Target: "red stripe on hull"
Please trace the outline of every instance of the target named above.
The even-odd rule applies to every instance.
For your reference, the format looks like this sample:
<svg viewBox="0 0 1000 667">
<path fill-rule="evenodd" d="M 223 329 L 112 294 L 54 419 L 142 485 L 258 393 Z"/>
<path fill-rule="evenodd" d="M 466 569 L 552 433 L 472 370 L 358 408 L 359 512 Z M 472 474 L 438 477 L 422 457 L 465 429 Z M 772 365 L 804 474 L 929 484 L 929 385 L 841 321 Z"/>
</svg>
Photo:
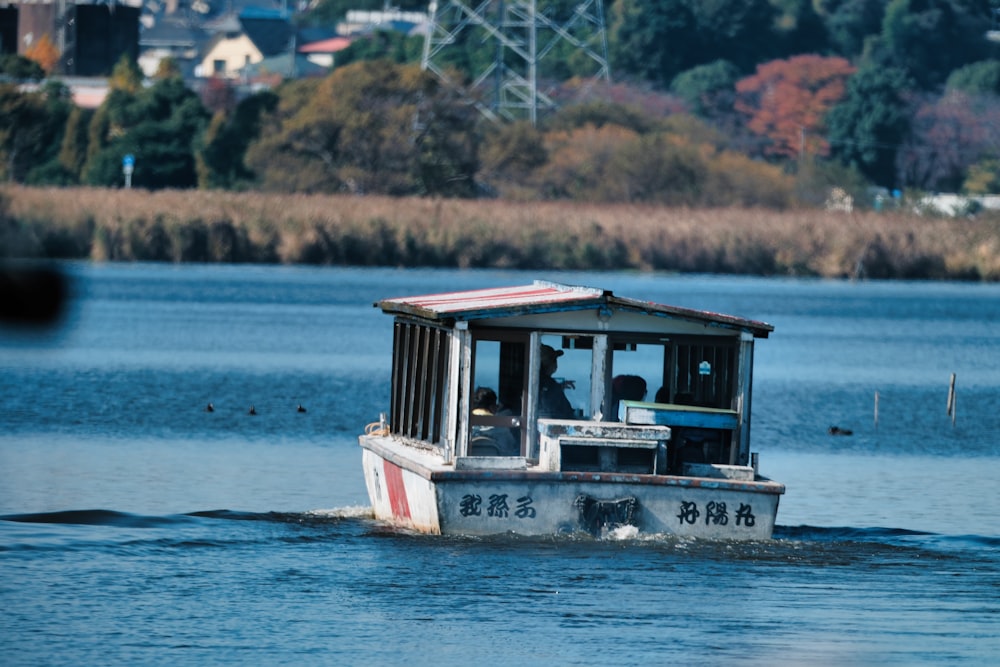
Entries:
<svg viewBox="0 0 1000 667">
<path fill-rule="evenodd" d="M 400 518 L 410 519 L 411 517 L 401 468 L 388 460 L 384 460 L 384 472 L 393 517 Z"/>
</svg>

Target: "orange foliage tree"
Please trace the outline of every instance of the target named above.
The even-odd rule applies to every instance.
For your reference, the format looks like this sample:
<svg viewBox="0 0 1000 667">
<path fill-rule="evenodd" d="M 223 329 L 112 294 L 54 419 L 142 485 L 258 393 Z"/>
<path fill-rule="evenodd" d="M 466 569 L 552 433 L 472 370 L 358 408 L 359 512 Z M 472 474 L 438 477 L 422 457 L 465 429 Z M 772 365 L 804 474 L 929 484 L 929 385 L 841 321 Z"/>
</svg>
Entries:
<svg viewBox="0 0 1000 667">
<path fill-rule="evenodd" d="M 24 50 L 24 57 L 34 61 L 48 74 L 52 73 L 60 58 L 60 52 L 47 33 L 45 33 Z"/>
<path fill-rule="evenodd" d="M 784 60 L 774 60 L 758 66 L 756 73 L 737 82 L 736 110 L 748 116 L 747 128 L 770 141 L 764 153 L 779 157 L 793 157 L 802 153 L 824 156 L 829 153 L 829 145 L 825 138 L 824 119 L 829 109 L 843 98 L 847 80 L 856 70 L 845 58 L 801 55 Z"/>
</svg>

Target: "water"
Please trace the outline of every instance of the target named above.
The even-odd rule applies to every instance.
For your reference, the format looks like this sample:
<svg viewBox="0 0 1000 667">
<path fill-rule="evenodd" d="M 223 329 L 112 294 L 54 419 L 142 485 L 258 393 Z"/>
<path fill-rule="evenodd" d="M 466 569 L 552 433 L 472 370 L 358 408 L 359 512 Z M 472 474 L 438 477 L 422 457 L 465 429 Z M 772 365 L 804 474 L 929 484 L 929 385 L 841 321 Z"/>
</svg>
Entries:
<svg viewBox="0 0 1000 667">
<path fill-rule="evenodd" d="M 631 274 L 535 274 L 483 271 L 68 264 L 76 297 L 63 330 L 46 336 L 0 329 L 0 652 L 5 665 L 280 665 L 653 664 L 844 665 L 993 664 L 1000 651 L 1000 498 L 996 490 L 1000 452 L 1000 286 L 945 283 L 869 283 Z M 752 433 L 764 473 L 786 484 L 774 541 L 723 543 L 647 535 L 605 539 L 467 539 L 398 534 L 368 517 L 356 435 L 387 408 L 391 320 L 370 305 L 381 297 L 528 282 L 537 277 L 610 288 L 618 294 L 760 318 L 777 329 L 757 346 Z M 957 373 L 957 420 L 945 415 L 950 373 Z M 853 430 L 850 438 L 827 435 L 830 424 Z M 879 422 L 874 424 L 874 393 L 879 393 Z"/>
</svg>

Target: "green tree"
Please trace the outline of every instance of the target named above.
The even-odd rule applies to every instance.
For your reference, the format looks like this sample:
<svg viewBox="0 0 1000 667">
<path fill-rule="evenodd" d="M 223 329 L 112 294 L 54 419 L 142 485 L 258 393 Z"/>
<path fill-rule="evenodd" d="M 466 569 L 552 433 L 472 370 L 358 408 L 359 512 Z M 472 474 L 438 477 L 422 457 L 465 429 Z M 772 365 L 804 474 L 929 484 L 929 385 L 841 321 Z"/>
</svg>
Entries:
<svg viewBox="0 0 1000 667">
<path fill-rule="evenodd" d="M 781 55 L 788 55 L 826 52 L 828 35 L 824 24 L 817 12 L 813 0 L 772 0 L 772 4 L 777 8 L 778 12 L 775 22 L 775 31 Z"/>
<path fill-rule="evenodd" d="M 756 64 L 771 59 L 780 54 L 780 41 L 774 31 L 775 22 L 778 14 L 777 9 L 767 0 L 691 0 L 690 5 L 693 11 L 697 27 L 702 54 L 711 54 L 711 60 L 721 59 L 730 61 L 743 72 L 750 72 Z"/>
<path fill-rule="evenodd" d="M 153 79 L 165 79 L 178 77 L 182 77 L 182 73 L 178 64 L 172 57 L 161 58 L 155 73 Z"/>
<path fill-rule="evenodd" d="M 5 54 L 0 56 L 0 75 L 5 76 L 17 81 L 37 81 L 45 78 L 45 72 L 39 64 L 33 60 L 17 54 Z"/>
<path fill-rule="evenodd" d="M 966 179 L 961 189 L 965 193 L 975 195 L 983 195 L 995 193 L 1000 191 L 1000 158 L 992 157 L 983 160 L 971 166 L 968 171 Z"/>
<path fill-rule="evenodd" d="M 132 185 L 153 189 L 194 187 L 197 183 L 194 154 L 195 143 L 207 124 L 209 116 L 195 93 L 187 88 L 181 78 L 160 79 L 153 86 L 130 92 L 127 84 L 113 88 L 92 120 L 89 133 L 88 158 L 83 170 L 83 180 L 90 185 L 113 186 L 122 182 L 121 161 L 124 154 L 134 154 L 136 161 Z"/>
<path fill-rule="evenodd" d="M 977 3 L 954 0 L 892 0 L 886 9 L 881 35 L 870 43 L 865 55 L 866 62 L 872 66 L 900 68 L 907 72 L 919 87 L 928 90 L 941 86 L 952 71 L 962 66 L 987 57 L 990 43 L 985 38 L 989 25 L 988 15 L 977 12 Z"/>
<path fill-rule="evenodd" d="M 832 153 L 848 166 L 854 166 L 879 185 L 892 186 L 896 182 L 895 167 L 896 156 L 909 131 L 910 113 L 908 104 L 904 98 L 906 91 L 912 88 L 912 82 L 904 71 L 897 69 L 866 68 L 858 71 L 848 82 L 846 98 L 831 110 L 827 118 L 828 136 Z"/>
<path fill-rule="evenodd" d="M 110 89 L 135 94 L 142 88 L 143 76 L 142 72 L 137 63 L 126 54 L 123 54 L 114 67 L 108 82 Z"/>
<path fill-rule="evenodd" d="M 735 84 L 740 77 L 738 68 L 730 62 L 723 60 L 717 60 L 710 63 L 697 66 L 679 74 L 672 82 L 670 88 L 672 92 L 682 98 L 688 105 L 692 112 L 700 116 L 708 118 L 732 112 L 735 95 Z"/>
<path fill-rule="evenodd" d="M 261 118 L 263 114 L 273 112 L 278 103 L 278 97 L 274 92 L 266 91 L 251 96 L 241 101 L 232 113 L 216 112 L 199 144 L 196 154 L 199 188 L 240 188 L 248 186 L 256 176 L 244 163 L 247 147 L 260 136 Z"/>
<path fill-rule="evenodd" d="M 409 63 L 419 63 L 422 55 L 423 38 L 416 36 L 412 37 L 390 30 L 378 30 L 357 39 L 337 55 L 337 67 L 364 60 L 386 59 L 398 64 Z"/>
<path fill-rule="evenodd" d="M 1000 95 L 1000 60 L 989 59 L 964 66 L 952 72 L 947 79 L 946 88 L 950 91 L 958 91 L 973 95 Z"/>
<path fill-rule="evenodd" d="M 886 6 L 890 0 L 819 0 L 815 4 L 826 31 L 828 42 L 838 54 L 853 60 L 862 53 L 866 39 L 880 33 Z"/>
<path fill-rule="evenodd" d="M 687 0 L 659 0 L 655 3 L 641 0 L 616 0 L 610 9 L 609 32 L 609 47 L 612 71 L 633 76 L 664 87 L 679 73 L 697 64 L 699 48 L 695 17 Z"/>
<path fill-rule="evenodd" d="M 73 174 L 64 169 L 59 160 L 60 149 L 67 126 L 68 119 L 75 107 L 70 89 L 59 80 L 48 80 L 43 87 L 41 93 L 44 100 L 44 113 L 41 144 L 38 157 L 39 163 L 33 166 L 24 181 L 31 184 L 52 184 L 63 185 L 72 183 L 74 179 Z"/>
<path fill-rule="evenodd" d="M 45 100 L 40 93 L 22 93 L 15 84 L 0 83 L 0 176 L 5 180 L 16 182 L 23 182 L 30 169 L 44 163 L 45 140 L 49 124 L 46 117 Z"/>
<path fill-rule="evenodd" d="M 66 123 L 66 127 L 60 149 L 58 159 L 63 168 L 78 182 L 87 158 L 87 134 L 89 124 L 94 114 L 93 110 L 75 107 L 71 111 Z"/>
</svg>

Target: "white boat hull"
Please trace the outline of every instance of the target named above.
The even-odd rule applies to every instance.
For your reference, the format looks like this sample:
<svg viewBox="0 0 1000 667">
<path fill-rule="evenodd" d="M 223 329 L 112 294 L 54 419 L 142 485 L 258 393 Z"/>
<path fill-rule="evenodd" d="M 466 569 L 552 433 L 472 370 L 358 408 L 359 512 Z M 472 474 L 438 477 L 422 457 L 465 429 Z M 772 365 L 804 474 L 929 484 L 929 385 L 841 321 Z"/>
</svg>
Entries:
<svg viewBox="0 0 1000 667">
<path fill-rule="evenodd" d="M 529 466 L 497 468 L 486 466 L 469 469 L 445 464 L 436 453 L 415 449 L 381 436 L 361 436 L 364 472 L 375 518 L 415 531 L 434 534 L 473 535 L 513 534 L 524 535 L 546 535 L 576 533 L 598 534 L 622 526 L 633 526 L 642 534 L 664 534 L 713 539 L 759 540 L 771 538 L 783 485 L 759 477 L 751 481 L 704 477 L 596 472 L 553 472 L 533 469 Z"/>
</svg>

